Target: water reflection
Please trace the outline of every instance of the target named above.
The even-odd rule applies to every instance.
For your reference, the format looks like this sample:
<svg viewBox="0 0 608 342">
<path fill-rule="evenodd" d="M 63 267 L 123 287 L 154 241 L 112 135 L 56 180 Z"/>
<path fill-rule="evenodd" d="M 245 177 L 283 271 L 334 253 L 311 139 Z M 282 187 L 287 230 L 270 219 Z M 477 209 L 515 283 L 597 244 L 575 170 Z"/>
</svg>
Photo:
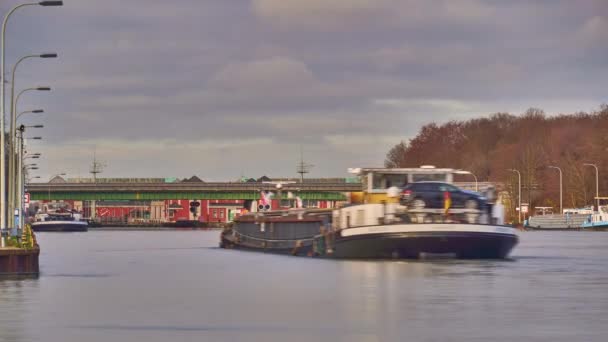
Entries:
<svg viewBox="0 0 608 342">
<path fill-rule="evenodd" d="M 36 277 L 13 277 L 9 278 L 5 277 L 0 280 L 0 340 L 10 342 L 27 341 L 24 325 L 27 324 L 28 315 L 28 311 L 32 309 L 32 305 L 36 300 L 36 294 L 37 282 Z"/>
<path fill-rule="evenodd" d="M 604 341 L 601 331 L 608 322 L 607 268 L 608 250 L 604 248 L 583 248 L 587 242 L 593 246 L 608 244 L 608 234 L 524 234 L 511 261 L 465 261 L 451 260 L 419 261 L 340 261 L 282 256 L 218 249 L 216 232 L 89 232 L 85 234 L 40 234 L 39 239 L 43 247 L 41 258 L 41 277 L 37 280 L 0 282 L 0 341 L 167 341 L 395 341 L 405 339 L 427 341 L 535 341 Z"/>
</svg>

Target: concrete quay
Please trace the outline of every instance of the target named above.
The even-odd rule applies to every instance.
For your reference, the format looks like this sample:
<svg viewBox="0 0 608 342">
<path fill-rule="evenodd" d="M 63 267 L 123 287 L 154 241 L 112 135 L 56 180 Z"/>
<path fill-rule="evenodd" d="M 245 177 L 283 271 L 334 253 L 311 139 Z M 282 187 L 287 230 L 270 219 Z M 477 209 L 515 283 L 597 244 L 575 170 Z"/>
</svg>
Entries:
<svg viewBox="0 0 608 342">
<path fill-rule="evenodd" d="M 39 275 L 39 258 L 40 250 L 38 246 L 35 247 L 29 249 L 10 247 L 0 248 L 0 277 L 10 275 Z"/>
<path fill-rule="evenodd" d="M 3 239 L 2 247 L 0 247 L 0 277 L 11 276 L 38 276 L 39 272 L 39 259 L 40 249 L 33 232 L 29 226 L 26 226 L 18 243 L 16 239 L 11 241 L 9 237 L 3 235 L 0 238 Z"/>
</svg>

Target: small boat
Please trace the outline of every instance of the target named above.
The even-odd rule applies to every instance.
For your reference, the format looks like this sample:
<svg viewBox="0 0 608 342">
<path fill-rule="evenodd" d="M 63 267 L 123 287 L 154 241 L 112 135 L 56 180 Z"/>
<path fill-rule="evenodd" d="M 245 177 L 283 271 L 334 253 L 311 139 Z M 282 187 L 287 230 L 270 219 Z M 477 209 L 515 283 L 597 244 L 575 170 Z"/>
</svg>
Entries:
<svg viewBox="0 0 608 342">
<path fill-rule="evenodd" d="M 476 259 L 481 258 L 499 259 L 507 257 L 519 240 L 514 227 L 503 225 L 502 206 L 496 205 L 479 208 L 408 208 L 400 204 L 394 189 L 371 189 L 372 185 L 382 184 L 383 170 L 394 181 L 405 175 L 411 181 L 421 180 L 421 175 L 429 175 L 433 180 L 451 182 L 450 169 L 432 169 L 427 167 L 418 169 L 371 169 L 363 170 L 368 188 L 361 194 L 351 194 L 352 203 L 336 209 L 296 209 L 250 213 L 236 218 L 233 225 L 222 232 L 219 247 L 254 250 L 275 253 L 349 259 L 454 258 Z"/>
<path fill-rule="evenodd" d="M 599 206 L 599 211 L 588 215 L 587 219 L 582 223 L 581 228 L 588 230 L 608 230 L 608 206 Z"/>
<path fill-rule="evenodd" d="M 48 208 L 46 212 L 37 213 L 35 216 L 34 221 L 30 224 L 33 230 L 37 232 L 86 232 L 88 229 L 88 222 L 82 219 L 81 214 L 72 210 L 61 207 L 59 208 Z"/>
</svg>

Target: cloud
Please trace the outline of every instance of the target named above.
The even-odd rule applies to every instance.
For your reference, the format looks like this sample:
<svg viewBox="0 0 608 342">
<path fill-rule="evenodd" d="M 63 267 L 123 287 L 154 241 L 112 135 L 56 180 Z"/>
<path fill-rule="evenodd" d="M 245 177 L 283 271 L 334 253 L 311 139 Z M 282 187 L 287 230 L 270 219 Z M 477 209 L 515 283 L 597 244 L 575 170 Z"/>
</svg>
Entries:
<svg viewBox="0 0 608 342">
<path fill-rule="evenodd" d="M 299 29 L 343 32 L 352 31 L 363 31 L 371 29 L 385 28 L 394 29 L 402 27 L 408 28 L 419 27 L 430 23 L 434 25 L 453 24 L 463 25 L 473 22 L 486 22 L 488 18 L 495 14 L 495 8 L 485 3 L 485 1 L 473 0 L 448 1 L 438 0 L 419 1 L 415 0 L 335 0 L 331 1 L 315 0 L 302 1 L 298 0 L 252 0 L 252 11 L 260 18 L 277 28 L 295 30 Z"/>
<path fill-rule="evenodd" d="M 335 0 L 331 1 L 315 0 L 300 1 L 296 0 L 253 0 L 252 4 L 254 13 L 259 16 L 279 26 L 284 26 L 314 28 L 337 28 L 342 27 L 349 21 L 359 22 L 372 20 L 374 16 L 382 14 L 391 3 L 393 1 L 387 0 Z"/>
<path fill-rule="evenodd" d="M 246 174 L 294 175 L 301 145 L 320 176 L 342 175 L 348 166 L 381 165 L 391 141 L 408 140 L 424 123 L 471 117 L 501 111 L 520 113 L 529 107 L 542 107 L 549 113 L 591 110 L 606 100 L 608 80 L 606 0 L 555 1 L 429 0 L 255 0 L 245 1 L 149 0 L 79 0 L 54 9 L 33 7 L 21 10 L 10 21 L 7 33 L 7 67 L 23 54 L 55 50 L 61 56 L 55 60 L 27 60 L 18 71 L 17 88 L 46 83 L 54 88 L 49 94 L 29 94 L 21 99 L 19 109 L 44 108 L 47 116 L 22 118 L 25 124 L 44 124 L 44 140 L 31 146 L 49 152 L 41 162 L 41 173 L 78 170 L 86 176 L 94 147 L 108 161 L 107 176 L 190 176 L 193 172 L 204 178 L 237 178 L 243 168 Z M 11 2 L 1 1 L 0 13 L 5 13 Z"/>
<path fill-rule="evenodd" d="M 585 44 L 592 47 L 600 45 L 604 45 L 605 46 L 608 41 L 608 16 L 601 16 L 597 15 L 588 19 L 584 24 L 578 33 L 579 33 L 580 37 Z"/>
</svg>

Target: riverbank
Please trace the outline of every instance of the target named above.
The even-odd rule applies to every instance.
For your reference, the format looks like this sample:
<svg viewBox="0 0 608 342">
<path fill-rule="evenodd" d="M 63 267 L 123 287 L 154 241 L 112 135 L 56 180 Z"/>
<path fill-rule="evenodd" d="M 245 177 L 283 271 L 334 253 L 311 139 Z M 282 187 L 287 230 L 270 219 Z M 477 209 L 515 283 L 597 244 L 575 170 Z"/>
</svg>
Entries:
<svg viewBox="0 0 608 342">
<path fill-rule="evenodd" d="M 39 275 L 39 258 L 40 250 L 37 246 L 29 249 L 10 247 L 0 248 L 0 277 L 6 276 Z"/>
<path fill-rule="evenodd" d="M 2 236 L 3 242 L 0 248 L 0 277 L 11 276 L 27 276 L 39 274 L 39 259 L 40 249 L 34 233 L 29 225 L 26 225 L 20 238 L 16 237 Z"/>
</svg>

